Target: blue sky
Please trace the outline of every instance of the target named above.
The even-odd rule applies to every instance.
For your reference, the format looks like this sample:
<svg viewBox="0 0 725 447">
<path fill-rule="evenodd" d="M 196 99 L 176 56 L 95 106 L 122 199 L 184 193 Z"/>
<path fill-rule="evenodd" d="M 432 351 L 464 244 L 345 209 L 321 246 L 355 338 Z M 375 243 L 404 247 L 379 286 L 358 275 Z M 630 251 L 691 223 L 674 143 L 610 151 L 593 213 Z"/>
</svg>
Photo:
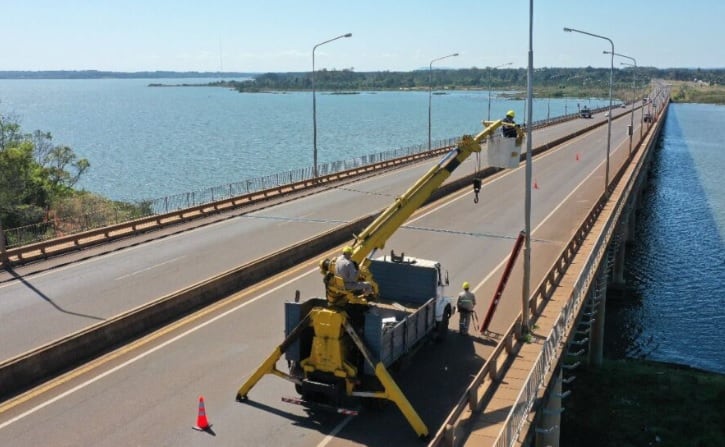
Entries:
<svg viewBox="0 0 725 447">
<path fill-rule="evenodd" d="M 434 64 L 441 67 L 460 68 L 495 66 L 511 62 L 513 67 L 527 67 L 529 43 L 529 0 L 488 1 L 482 0 L 369 0 L 365 1 L 281 0 L 212 0 L 202 1 L 174 0 L 0 0 L 0 29 L 5 42 L 0 58 L 0 70 L 68 70 L 151 71 L 155 70 L 271 72 L 310 71 L 312 46 L 341 34 L 352 33 L 352 37 L 320 46 L 315 53 L 316 69 L 352 68 L 357 71 L 406 71 L 429 66 L 430 60 L 456 52 L 461 55 Z M 577 33 L 563 33 L 565 26 L 608 37 L 614 41 L 616 52 L 636 58 L 639 66 L 725 68 L 725 1 L 707 0 L 691 3 L 669 0 L 534 0 L 533 46 L 535 67 L 609 67 L 609 57 L 601 53 L 611 48 L 607 41 Z"/>
</svg>

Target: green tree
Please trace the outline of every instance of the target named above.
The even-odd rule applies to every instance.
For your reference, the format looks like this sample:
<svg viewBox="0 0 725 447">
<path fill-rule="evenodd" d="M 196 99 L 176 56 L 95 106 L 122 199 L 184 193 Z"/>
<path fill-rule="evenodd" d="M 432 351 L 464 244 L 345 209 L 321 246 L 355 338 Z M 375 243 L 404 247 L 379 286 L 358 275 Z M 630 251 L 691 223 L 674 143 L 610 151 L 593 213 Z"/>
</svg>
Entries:
<svg viewBox="0 0 725 447">
<path fill-rule="evenodd" d="M 6 229 L 40 222 L 56 200 L 74 194 L 73 187 L 90 166 L 88 160 L 78 158 L 72 149 L 66 146 L 53 146 L 51 133 L 37 131 L 32 134 L 24 134 L 16 119 L 0 114 L 0 219 Z"/>
</svg>

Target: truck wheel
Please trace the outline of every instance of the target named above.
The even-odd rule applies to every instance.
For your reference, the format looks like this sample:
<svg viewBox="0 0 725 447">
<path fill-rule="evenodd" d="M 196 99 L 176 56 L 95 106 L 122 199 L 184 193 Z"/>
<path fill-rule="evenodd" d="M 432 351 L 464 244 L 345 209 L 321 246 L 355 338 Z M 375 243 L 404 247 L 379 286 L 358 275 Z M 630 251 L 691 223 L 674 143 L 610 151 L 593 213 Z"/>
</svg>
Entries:
<svg viewBox="0 0 725 447">
<path fill-rule="evenodd" d="M 450 317 L 451 315 L 450 308 L 447 307 L 444 313 L 441 321 L 438 326 L 436 335 L 435 340 L 440 342 L 446 339 L 448 334 L 448 329 Z"/>
</svg>

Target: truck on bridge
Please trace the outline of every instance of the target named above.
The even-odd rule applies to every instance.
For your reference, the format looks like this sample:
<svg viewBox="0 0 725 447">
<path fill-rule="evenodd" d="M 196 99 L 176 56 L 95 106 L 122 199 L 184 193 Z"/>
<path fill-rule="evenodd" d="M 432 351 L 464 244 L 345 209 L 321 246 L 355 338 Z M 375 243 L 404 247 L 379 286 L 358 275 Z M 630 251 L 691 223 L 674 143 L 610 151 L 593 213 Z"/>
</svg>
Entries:
<svg viewBox="0 0 725 447">
<path fill-rule="evenodd" d="M 508 140 L 507 144 L 521 145 L 525 131 L 516 125 L 516 138 L 493 138 L 495 131 L 506 123 L 484 121 L 484 130 L 474 137 L 467 135 L 435 165 L 363 230 L 345 250 L 349 258 L 357 267 L 357 284 L 364 284 L 364 288 L 352 288 L 336 268 L 336 264 L 345 262 L 342 258 L 324 259 L 319 263 L 326 295 L 300 301 L 299 290 L 293 302 L 285 303 L 285 339 L 256 370 L 238 390 L 236 398 L 241 402 L 247 400 L 249 391 L 267 373 L 294 382 L 296 391 L 303 397 L 295 403 L 324 405 L 349 414 L 356 413 L 345 406 L 355 403 L 360 399 L 386 399 L 395 403 L 419 437 L 426 437 L 429 432 L 425 424 L 390 375 L 388 369 L 417 348 L 430 336 L 445 337 L 454 307 L 450 298 L 444 296 L 444 288 L 448 283 L 448 275 L 438 262 L 395 255 L 392 251 L 390 257 L 374 258 L 374 254 L 413 213 L 419 208 L 456 168 L 474 152 L 481 152 L 481 142 Z M 279 371 L 275 365 L 284 353 L 290 372 Z M 480 187 L 480 180 L 473 182 L 476 195 Z"/>
</svg>

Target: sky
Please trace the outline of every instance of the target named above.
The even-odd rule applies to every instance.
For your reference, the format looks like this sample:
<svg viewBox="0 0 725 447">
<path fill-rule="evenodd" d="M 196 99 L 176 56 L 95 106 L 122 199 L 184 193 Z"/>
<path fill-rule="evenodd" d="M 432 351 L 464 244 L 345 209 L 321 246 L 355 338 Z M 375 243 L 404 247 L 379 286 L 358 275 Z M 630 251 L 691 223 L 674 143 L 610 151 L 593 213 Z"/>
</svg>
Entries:
<svg viewBox="0 0 725 447">
<path fill-rule="evenodd" d="M 4 43 L 0 58 L 0 71 L 21 70 L 184 71 L 265 72 L 311 71 L 313 46 L 350 32 L 351 38 L 343 38 L 321 45 L 315 51 L 315 69 L 352 69 L 356 71 L 407 71 L 430 67 L 431 60 L 459 52 L 459 56 L 434 62 L 433 67 L 448 68 L 494 67 L 510 63 L 513 68 L 528 67 L 530 0 L 365 0 L 361 1 L 287 0 L 0 0 L 0 30 Z M 610 67 L 610 56 L 601 53 L 612 48 L 607 40 L 579 33 L 564 33 L 563 26 L 612 39 L 615 52 L 635 58 L 639 66 L 702 68 L 725 68 L 725 0 L 702 0 L 692 4 L 670 0 L 534 0 L 532 29 L 533 67 Z M 631 60 L 615 57 L 615 66 Z"/>
</svg>

